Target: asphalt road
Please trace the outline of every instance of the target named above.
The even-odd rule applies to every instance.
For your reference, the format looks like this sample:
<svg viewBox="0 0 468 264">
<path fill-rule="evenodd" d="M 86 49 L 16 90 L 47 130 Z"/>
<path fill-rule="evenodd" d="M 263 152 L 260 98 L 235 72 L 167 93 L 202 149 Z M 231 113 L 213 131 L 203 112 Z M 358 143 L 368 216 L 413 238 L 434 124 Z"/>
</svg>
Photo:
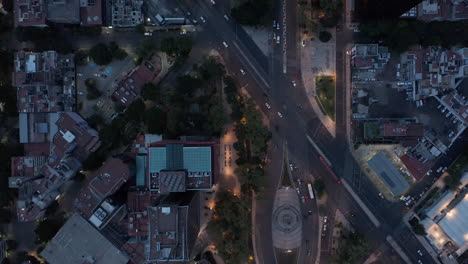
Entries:
<svg viewBox="0 0 468 264">
<path fill-rule="evenodd" d="M 285 24 L 281 23 L 281 29 L 276 32 L 287 37 L 282 39 L 280 45 L 275 45 L 271 56 L 267 57 L 260 51 L 243 29 L 232 20 L 225 19 L 224 15 L 229 15 L 229 4 L 224 1 L 218 0 L 216 5 L 212 5 L 208 0 L 186 2 L 185 7 L 192 17 L 200 22 L 204 31 L 203 35 L 213 48 L 218 49 L 223 56 L 227 70 L 236 75 L 241 84 L 250 94 L 264 112 L 269 117 L 272 134 L 272 144 L 278 144 L 278 149 L 271 148 L 268 159 L 272 161 L 267 168 L 267 188 L 263 199 L 258 202 L 256 216 L 256 244 L 261 263 L 276 263 L 271 242 L 271 218 L 274 196 L 280 175 L 282 160 L 282 146 L 287 142 L 289 157 L 299 169 L 299 175 L 307 180 L 313 175 L 324 179 L 328 195 L 326 214 L 332 217 L 337 209 L 344 213 L 357 231 L 366 235 L 375 250 L 385 242 L 385 237 L 391 234 L 400 245 L 413 262 L 420 259 L 425 263 L 434 263 L 414 236 L 402 223 L 402 216 L 405 212 L 402 203 L 392 203 L 380 198 L 376 189 L 363 173 L 349 151 L 346 139 L 346 101 L 344 83 L 349 80 L 344 79 L 345 45 L 351 42 L 353 33 L 345 28 L 337 36 L 337 64 L 336 113 L 337 131 L 336 138 L 333 138 L 319 120 L 309 104 L 303 85 L 296 77 L 300 71 L 298 54 L 299 38 L 296 32 L 296 1 L 287 1 L 283 12 L 282 1 L 278 1 L 275 16 L 276 21 L 282 21 L 282 16 L 286 14 Z M 330 160 L 334 171 L 338 176 L 346 179 L 356 193 L 381 223 L 380 227 L 376 228 L 344 187 L 336 182 L 319 160 L 319 154 L 307 141 L 306 136 L 310 136 Z M 316 206 L 304 205 L 304 214 L 311 210 L 314 214 L 305 218 L 304 237 L 313 253 L 309 256 L 301 255 L 306 263 L 312 263 L 317 256 L 318 222 L 318 214 Z M 327 235 L 322 241 L 320 261 L 326 263 L 329 258 L 330 239 Z M 425 255 L 421 258 L 416 252 L 420 248 Z M 269 102 L 271 109 L 265 107 L 265 102 Z M 291 84 L 296 78 L 297 87 Z M 241 74 L 240 69 L 244 70 L 246 74 Z M 227 48 L 221 43 L 226 41 Z M 202 23 L 201 15 L 206 21 Z"/>
</svg>

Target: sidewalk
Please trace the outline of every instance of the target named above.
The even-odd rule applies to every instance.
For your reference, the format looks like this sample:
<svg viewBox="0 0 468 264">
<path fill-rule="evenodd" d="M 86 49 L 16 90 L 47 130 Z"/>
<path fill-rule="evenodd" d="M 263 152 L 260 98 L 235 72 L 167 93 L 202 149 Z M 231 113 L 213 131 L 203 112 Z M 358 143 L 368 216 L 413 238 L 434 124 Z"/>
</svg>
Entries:
<svg viewBox="0 0 468 264">
<path fill-rule="evenodd" d="M 310 42 L 310 45 L 304 47 L 300 46 L 301 69 L 302 79 L 307 96 L 315 112 L 322 123 L 333 137 L 336 137 L 336 124 L 332 119 L 323 113 L 316 99 L 316 89 L 315 80 L 317 76 L 325 75 L 334 76 L 336 75 L 336 32 L 334 28 L 327 31 L 329 31 L 332 35 L 332 39 L 327 43 L 323 43 L 317 38 Z"/>
</svg>

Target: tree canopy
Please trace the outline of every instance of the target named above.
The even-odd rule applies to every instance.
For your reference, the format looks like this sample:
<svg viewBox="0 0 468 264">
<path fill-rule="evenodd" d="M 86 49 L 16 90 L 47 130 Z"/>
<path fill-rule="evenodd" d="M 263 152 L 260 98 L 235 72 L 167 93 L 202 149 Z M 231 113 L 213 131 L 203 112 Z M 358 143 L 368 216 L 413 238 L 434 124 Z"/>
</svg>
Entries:
<svg viewBox="0 0 468 264">
<path fill-rule="evenodd" d="M 331 33 L 330 33 L 327 31 L 321 31 L 319 34 L 319 39 L 320 41 L 325 43 L 329 41 L 332 37 Z"/>
<path fill-rule="evenodd" d="M 159 86 L 154 84 L 155 83 L 148 82 L 142 87 L 142 91 L 141 94 L 144 100 L 159 101 L 160 101 L 161 92 Z"/>
<path fill-rule="evenodd" d="M 89 52 L 89 54 L 93 60 L 97 65 L 105 65 L 109 64 L 112 60 L 112 54 L 108 47 L 108 46 L 103 43 L 99 43 L 94 46 L 93 46 Z"/>
</svg>

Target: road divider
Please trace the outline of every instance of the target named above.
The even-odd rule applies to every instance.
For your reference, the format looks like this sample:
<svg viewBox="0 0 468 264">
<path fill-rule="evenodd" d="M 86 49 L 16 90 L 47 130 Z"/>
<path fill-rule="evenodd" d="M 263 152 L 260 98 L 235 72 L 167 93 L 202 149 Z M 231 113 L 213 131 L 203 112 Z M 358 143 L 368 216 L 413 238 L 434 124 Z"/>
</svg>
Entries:
<svg viewBox="0 0 468 264">
<path fill-rule="evenodd" d="M 409 258 L 402 249 L 393 238 L 391 235 L 387 235 L 386 239 L 389 243 L 395 250 L 405 262 L 406 263 L 410 264 L 412 263 Z"/>
<path fill-rule="evenodd" d="M 265 85 L 268 90 L 269 88 L 269 86 L 265 79 L 264 79 L 254 66 L 247 57 L 242 50 L 237 44 L 236 42 L 233 42 L 234 46 L 237 48 L 240 53 L 250 66 L 255 72 L 256 74 L 261 80 Z"/>
<path fill-rule="evenodd" d="M 346 181 L 343 177 L 342 179 L 342 182 L 344 186 L 348 191 L 361 208 L 364 211 L 371 221 L 377 228 L 380 227 L 381 223 L 364 203 L 354 191 Z"/>
<path fill-rule="evenodd" d="M 326 156 L 321 150 L 318 146 L 311 138 L 309 135 L 306 135 L 306 137 L 308 140 L 313 146 L 320 155 L 326 161 L 331 168 L 332 164 L 328 158 Z"/>
</svg>

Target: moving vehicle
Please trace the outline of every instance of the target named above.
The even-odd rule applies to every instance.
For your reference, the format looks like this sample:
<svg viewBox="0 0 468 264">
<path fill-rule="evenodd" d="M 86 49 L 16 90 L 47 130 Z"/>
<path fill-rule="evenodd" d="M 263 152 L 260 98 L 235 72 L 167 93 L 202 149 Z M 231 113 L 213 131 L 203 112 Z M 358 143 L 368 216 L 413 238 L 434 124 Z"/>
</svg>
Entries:
<svg viewBox="0 0 468 264">
<path fill-rule="evenodd" d="M 204 17 L 202 16 L 201 15 L 200 20 L 204 23 L 206 23 L 206 21 Z"/>
<path fill-rule="evenodd" d="M 315 198 L 314 195 L 312 187 L 312 184 L 310 183 L 307 184 L 309 193 L 311 199 L 314 199 Z"/>
<path fill-rule="evenodd" d="M 228 16 L 226 15 L 224 15 L 224 17 L 228 22 L 230 20 Z"/>
<path fill-rule="evenodd" d="M 322 163 L 326 168 L 328 172 L 332 175 L 338 184 L 339 184 L 343 183 L 341 181 L 334 172 L 331 167 L 331 165 L 329 161 L 324 158 L 325 157 L 320 156 L 319 158 Z"/>
<path fill-rule="evenodd" d="M 240 69 L 241 74 L 244 75 L 245 75 L 245 71 L 242 69 Z"/>
<path fill-rule="evenodd" d="M 211 3 L 214 5 L 217 3 L 213 0 L 211 0 Z"/>
<path fill-rule="evenodd" d="M 267 103 L 265 103 L 265 106 L 269 109 L 272 107 Z"/>
<path fill-rule="evenodd" d="M 279 112 L 277 112 L 278 116 L 281 118 L 284 116 Z"/>
<path fill-rule="evenodd" d="M 223 42 L 224 47 L 226 47 L 227 49 L 228 45 L 227 43 L 223 41 L 222 44 Z"/>
</svg>

